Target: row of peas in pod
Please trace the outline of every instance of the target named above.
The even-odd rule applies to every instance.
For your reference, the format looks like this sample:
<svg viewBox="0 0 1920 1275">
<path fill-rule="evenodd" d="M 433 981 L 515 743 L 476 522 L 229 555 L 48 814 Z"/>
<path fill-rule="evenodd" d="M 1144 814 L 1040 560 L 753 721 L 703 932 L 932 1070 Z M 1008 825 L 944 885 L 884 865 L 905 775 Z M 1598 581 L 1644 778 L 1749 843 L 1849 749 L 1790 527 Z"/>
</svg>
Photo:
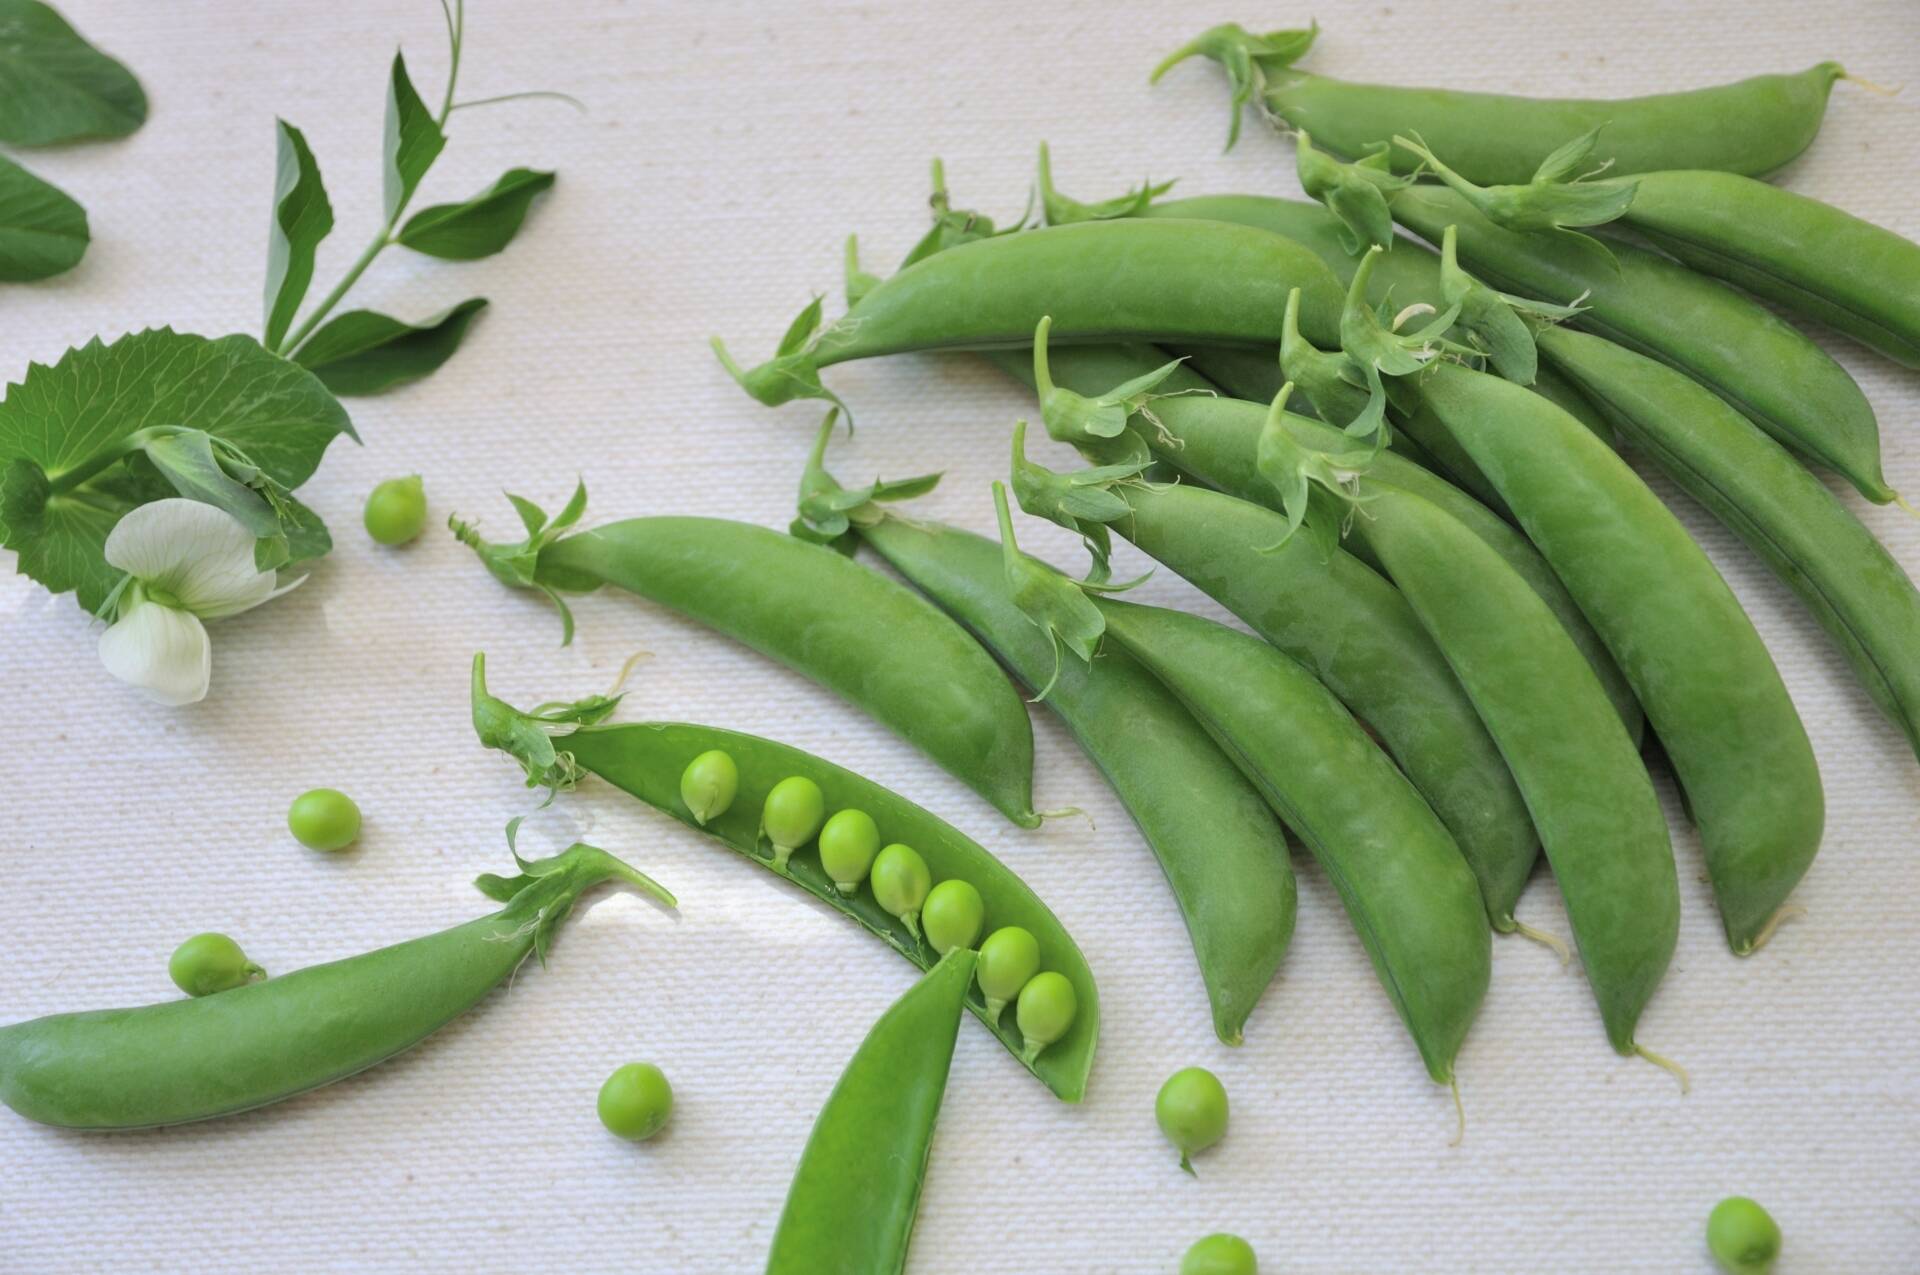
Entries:
<svg viewBox="0 0 1920 1275">
<path fill-rule="evenodd" d="M 764 801 L 761 832 L 771 851 L 774 870 L 784 873 L 793 854 L 813 842 L 822 866 L 840 893 L 850 897 L 869 884 L 875 901 L 937 955 L 977 947 L 976 977 L 992 1024 L 999 1024 L 1009 1003 L 1014 1005 L 1025 1061 L 1031 1062 L 1041 1051 L 1064 1036 L 1078 1014 L 1077 998 L 1071 981 L 1057 971 L 1042 971 L 1039 941 L 1027 928 L 1003 925 L 982 937 L 987 921 L 984 900 L 975 885 L 958 877 L 934 883 L 929 865 L 916 849 L 903 843 L 884 844 L 876 819 L 862 809 L 846 808 L 827 814 L 824 794 L 814 780 L 795 774 L 775 784 Z M 724 750 L 712 749 L 692 759 L 681 776 L 680 797 L 700 825 L 730 809 L 740 786 L 737 762 Z"/>
</svg>

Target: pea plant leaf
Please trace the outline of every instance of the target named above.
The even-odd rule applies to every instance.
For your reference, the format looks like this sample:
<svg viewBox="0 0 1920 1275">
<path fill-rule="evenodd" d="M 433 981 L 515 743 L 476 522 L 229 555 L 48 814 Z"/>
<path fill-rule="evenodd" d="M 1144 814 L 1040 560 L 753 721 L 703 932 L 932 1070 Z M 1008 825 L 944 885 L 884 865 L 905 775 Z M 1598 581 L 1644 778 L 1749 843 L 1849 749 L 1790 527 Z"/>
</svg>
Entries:
<svg viewBox="0 0 1920 1275">
<path fill-rule="evenodd" d="M 0 400 L 0 543 L 19 553 L 19 569 L 55 593 L 74 590 L 83 609 L 95 611 L 113 589 L 117 577 L 101 555 L 107 534 L 122 515 L 138 504 L 175 493 L 192 464 L 189 444 L 160 449 L 172 472 L 157 467 L 148 449 L 183 431 L 204 431 L 226 474 L 259 493 L 291 491 L 311 476 L 334 437 L 353 430 L 345 410 L 310 372 L 270 353 L 249 337 L 236 335 L 215 340 L 162 328 L 128 335 L 108 344 L 96 339 L 50 366 L 35 364 Z M 290 502 L 281 526 L 288 558 L 317 543 L 324 549 L 324 528 Z"/>
<path fill-rule="evenodd" d="M 817 433 L 799 485 L 798 516 L 790 525 L 790 534 L 850 556 L 855 548 L 854 526 L 873 526 L 887 516 L 881 504 L 910 500 L 934 490 L 943 475 L 935 473 L 888 481 L 878 478 L 861 488 L 843 488 L 825 468 L 825 451 L 837 424 L 839 409 L 828 411 Z"/>
<path fill-rule="evenodd" d="M 446 144 L 444 133 L 412 84 L 401 53 L 396 52 L 391 72 L 386 114 L 384 188 L 386 214 L 390 223 L 397 220 L 425 174 Z"/>
<path fill-rule="evenodd" d="M 278 119 L 276 183 L 270 227 L 268 268 L 266 273 L 264 343 L 270 350 L 279 348 L 305 296 L 313 275 L 317 247 L 333 228 L 333 213 L 314 157 L 300 129 Z"/>
<path fill-rule="evenodd" d="M 141 86 L 125 66 L 94 48 L 49 6 L 36 0 L 0 0 L 0 141 L 22 146 L 43 146 L 75 141 L 123 137 L 139 128 L 147 116 L 147 101 Z"/>
<path fill-rule="evenodd" d="M 0 157 L 0 281 L 25 282 L 51 277 L 74 267 L 84 255 L 90 239 L 85 209 L 63 192 L 9 160 Z"/>
<path fill-rule="evenodd" d="M 455 354 L 475 316 L 488 304 L 486 298 L 472 298 L 415 326 L 367 309 L 348 311 L 333 318 L 310 336 L 292 356 L 297 363 L 313 372 L 331 392 L 345 396 L 375 395 L 429 375 Z"/>
<path fill-rule="evenodd" d="M 397 243 L 425 254 L 446 260 L 474 260 L 498 253 L 510 243 L 521 227 L 534 197 L 554 184 L 556 174 L 515 167 L 492 185 L 462 203 L 434 205 L 411 216 L 396 236 Z"/>
</svg>

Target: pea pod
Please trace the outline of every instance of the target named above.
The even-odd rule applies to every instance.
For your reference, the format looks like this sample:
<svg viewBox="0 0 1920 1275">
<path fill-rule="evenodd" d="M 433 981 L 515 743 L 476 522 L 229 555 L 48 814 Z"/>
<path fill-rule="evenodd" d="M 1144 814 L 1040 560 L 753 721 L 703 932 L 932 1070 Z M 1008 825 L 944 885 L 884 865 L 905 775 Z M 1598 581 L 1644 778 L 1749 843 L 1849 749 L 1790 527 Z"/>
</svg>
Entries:
<svg viewBox="0 0 1920 1275">
<path fill-rule="evenodd" d="M 793 1179 L 768 1257 L 767 1275 L 812 1275 L 829 1270 L 859 1275 L 903 1272 L 952 1058 L 962 1007 L 966 1002 L 976 958 L 971 950 L 957 949 L 943 958 L 879 1019 L 855 1053 L 817 1117 Z"/>
<path fill-rule="evenodd" d="M 1795 74 L 1769 74 L 1711 87 L 1622 99 L 1545 99 L 1499 94 L 1350 83 L 1301 70 L 1292 64 L 1308 52 L 1318 29 L 1255 35 L 1231 23 L 1209 30 L 1168 57 L 1153 74 L 1156 80 L 1176 63 L 1197 54 L 1216 60 L 1228 71 L 1233 91 L 1234 135 L 1243 104 L 1254 99 L 1265 113 L 1294 130 L 1306 130 L 1334 153 L 1357 159 L 1409 131 L 1420 131 L 1460 171 L 1480 183 L 1524 183 L 1567 140 L 1604 126 L 1595 162 L 1608 161 L 1616 174 L 1680 168 L 1716 169 L 1758 175 L 1782 167 L 1809 146 L 1822 123 L 1832 85 L 1845 71 L 1829 60 Z M 1413 158 L 1395 153 L 1391 163 L 1400 172 L 1414 172 Z"/>
<path fill-rule="evenodd" d="M 1632 470 L 1590 433 L 1545 400 L 1497 377 L 1442 363 L 1418 377 L 1419 392 L 1508 499 L 1527 533 L 1554 567 L 1620 663 L 1675 767 L 1700 831 L 1729 943 L 1737 953 L 1749 953 L 1761 938 L 1817 852 L 1824 819 L 1824 795 L 1809 740 L 1771 658 L 1740 605 L 1703 552 Z"/>
<path fill-rule="evenodd" d="M 819 370 L 844 361 L 911 351 L 1026 346 L 1038 321 L 1050 314 L 1061 341 L 1164 340 L 1202 344 L 1276 344 L 1287 293 L 1294 286 L 1303 290 L 1302 328 L 1323 344 L 1335 339 L 1341 291 L 1315 255 L 1288 241 L 1222 223 L 1113 221 L 1055 227 L 966 242 L 916 262 L 864 291 L 855 310 L 822 330 L 819 299 L 794 321 L 772 360 L 749 370 L 736 365 L 716 338 L 715 350 L 731 373 L 753 397 L 771 406 L 799 398 L 834 398 L 820 381 Z"/>
<path fill-rule="evenodd" d="M 46 1124 L 87 1130 L 137 1129 L 209 1119 L 258 1108 L 351 1076 L 411 1047 L 474 1006 L 533 955 L 544 961 L 559 928 L 582 893 L 605 880 L 625 881 L 671 904 L 673 897 L 647 877 L 596 848 L 576 845 L 555 858 L 527 863 L 516 877 L 482 876 L 478 888 L 505 906 L 499 912 L 440 933 L 208 996 L 139 1008 L 62 1014 L 0 1028 L 0 1100 L 21 1114 Z"/>
<path fill-rule="evenodd" d="M 1840 331 L 1909 367 L 1920 368 L 1920 244 L 1824 203 L 1768 183 L 1732 174 L 1703 171 L 1673 171 L 1644 174 L 1624 220 L 1658 246 L 1697 271 L 1717 277 Z"/>
<path fill-rule="evenodd" d="M 872 816 L 884 842 L 910 845 L 930 868 L 933 881 L 964 880 L 979 892 L 989 926 L 1020 925 L 1038 938 L 1043 970 L 1057 971 L 1072 983 L 1080 1007 L 1068 1034 L 1025 1065 L 1040 1081 L 1066 1102 L 1082 1098 L 1098 1039 L 1098 991 L 1081 951 L 1052 912 L 1011 870 L 956 828 L 890 790 L 807 752 L 771 740 L 710 726 L 672 722 L 604 723 L 618 697 L 595 697 L 537 714 L 520 712 L 487 693 L 484 657 L 476 655 L 472 679 L 473 723 L 484 745 L 509 753 L 528 771 L 529 783 L 562 790 L 587 772 L 715 839 L 772 872 L 777 853 L 760 824 L 768 792 L 793 776 L 816 784 L 827 810 L 858 809 Z M 869 883 L 852 894 L 842 894 L 813 851 L 800 847 L 778 875 L 872 933 L 923 970 L 932 967 L 938 955 L 914 928 L 879 904 Z M 700 823 L 681 796 L 680 779 L 691 761 L 715 749 L 728 753 L 739 770 L 735 800 Z M 984 998 L 975 992 L 968 1004 L 1016 1058 L 1022 1055 L 1020 1032 L 986 1017 Z"/>
<path fill-rule="evenodd" d="M 1043 702 L 1060 717 L 1127 807 L 1162 868 L 1187 926 L 1220 1040 L 1238 1045 L 1247 1018 L 1276 971 L 1294 933 L 1296 889 L 1283 832 L 1251 785 L 1171 694 L 1125 653 L 1112 650 L 1091 666 L 1063 666 Z M 859 536 L 898 572 L 966 627 L 1026 685 L 1036 690 L 1054 676 L 1049 645 L 1008 596 L 998 544 L 961 529 L 884 514 L 856 522 Z M 821 469 L 809 476 L 816 490 L 833 482 Z"/>
<path fill-rule="evenodd" d="M 488 544 L 467 524 L 454 521 L 456 532 L 504 584 L 544 591 L 567 615 L 559 594 L 611 585 L 672 608 L 736 639 L 836 692 L 915 745 L 1023 828 L 1041 822 L 1032 807 L 1032 729 L 1022 700 L 989 656 L 947 617 L 913 591 L 851 563 L 837 553 L 752 524 L 696 517 L 641 517 L 567 535 L 586 503 L 583 485 L 562 513 L 551 520 L 517 497 L 530 538 L 515 544 Z"/>
<path fill-rule="evenodd" d="M 1298 665 L 1263 641 L 1192 615 L 1103 599 L 1096 602 L 1109 634 L 1166 683 L 1237 761 L 1287 826 L 1306 844 L 1335 886 L 1395 1008 L 1411 1033 L 1432 1080 L 1451 1084 L 1455 1058 L 1490 981 L 1490 930 L 1473 872 L 1428 804 L 1332 695 Z"/>
<path fill-rule="evenodd" d="M 1833 494 L 1771 439 L 1702 387 L 1663 365 L 1586 334 L 1552 328 L 1538 336 L 1543 356 L 1566 371 L 1634 443 L 1734 532 L 1798 594 L 1846 656 L 1867 691 L 1920 755 L 1920 593 L 1895 559 Z"/>
<path fill-rule="evenodd" d="M 1371 541 L 1467 689 L 1520 785 L 1566 903 L 1570 922 L 1611 1043 L 1622 1054 L 1635 1051 L 1634 1028 L 1672 958 L 1678 932 L 1679 898 L 1674 857 L 1657 797 L 1639 754 L 1590 669 L 1538 595 L 1477 537 L 1428 501 L 1384 482 L 1364 478 Z"/>
</svg>

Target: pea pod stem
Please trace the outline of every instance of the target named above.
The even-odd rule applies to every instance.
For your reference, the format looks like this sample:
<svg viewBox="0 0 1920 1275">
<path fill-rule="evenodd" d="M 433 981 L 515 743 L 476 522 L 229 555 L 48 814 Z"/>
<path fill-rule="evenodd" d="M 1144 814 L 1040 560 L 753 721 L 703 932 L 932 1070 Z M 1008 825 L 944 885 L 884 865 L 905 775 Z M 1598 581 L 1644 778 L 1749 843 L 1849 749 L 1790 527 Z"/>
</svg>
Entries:
<svg viewBox="0 0 1920 1275">
<path fill-rule="evenodd" d="M 672 896 L 643 874 L 592 846 L 577 845 L 551 859 L 521 863 L 520 876 L 482 876 L 478 887 L 506 906 L 489 916 L 440 933 L 208 996 L 138 1008 L 61 1014 L 0 1029 L 0 1102 L 41 1123 L 88 1130 L 133 1129 L 187 1123 L 255 1109 L 353 1075 L 411 1047 L 471 1008 L 533 956 L 544 961 L 559 928 L 582 893 L 605 880 L 625 881 L 671 906 Z"/>
</svg>

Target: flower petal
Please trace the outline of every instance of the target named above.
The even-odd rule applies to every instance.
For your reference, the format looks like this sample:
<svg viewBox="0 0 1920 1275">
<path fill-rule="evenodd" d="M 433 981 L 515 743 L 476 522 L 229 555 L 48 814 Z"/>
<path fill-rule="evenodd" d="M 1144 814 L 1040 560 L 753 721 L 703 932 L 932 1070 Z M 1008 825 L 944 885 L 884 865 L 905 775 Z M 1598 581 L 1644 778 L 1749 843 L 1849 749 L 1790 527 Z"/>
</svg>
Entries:
<svg viewBox="0 0 1920 1275">
<path fill-rule="evenodd" d="M 103 552 L 109 564 L 172 596 L 193 613 L 205 618 L 221 618 L 249 609 L 266 600 L 273 593 L 274 575 L 255 569 L 253 535 L 235 517 L 213 506 L 183 498 L 166 498 L 137 507 L 122 518 L 110 532 Z"/>
<path fill-rule="evenodd" d="M 113 676 L 142 689 L 161 703 L 177 706 L 201 701 L 208 691 L 211 665 L 211 645 L 200 619 L 187 612 L 152 602 L 141 602 L 132 607 L 102 635 L 98 649 L 104 665 Z"/>
</svg>

